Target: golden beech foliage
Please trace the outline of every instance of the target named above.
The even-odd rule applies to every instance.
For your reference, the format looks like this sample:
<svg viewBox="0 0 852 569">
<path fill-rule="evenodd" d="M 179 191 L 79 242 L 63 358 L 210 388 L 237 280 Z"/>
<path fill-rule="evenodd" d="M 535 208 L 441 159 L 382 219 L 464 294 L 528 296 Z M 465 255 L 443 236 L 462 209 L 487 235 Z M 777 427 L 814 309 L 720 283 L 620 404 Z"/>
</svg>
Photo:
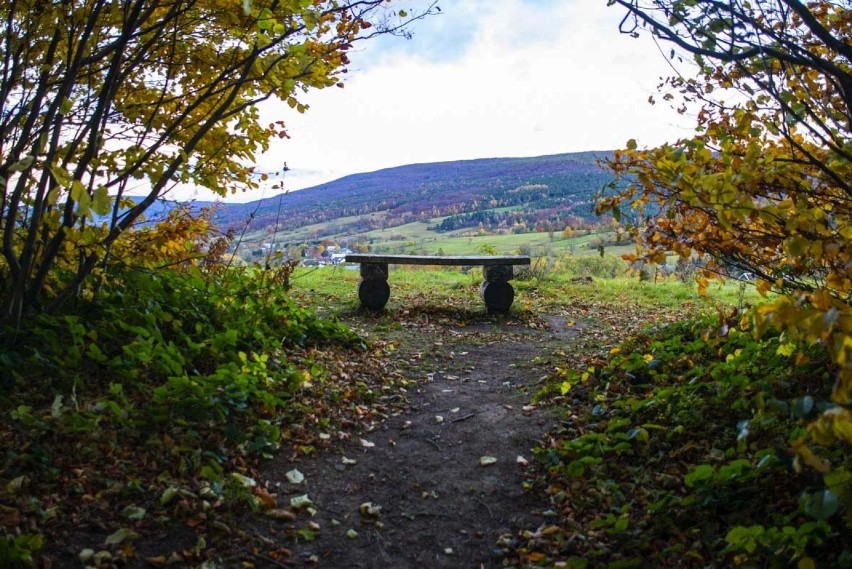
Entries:
<svg viewBox="0 0 852 569">
<path fill-rule="evenodd" d="M 673 58 L 692 53 L 698 74 L 672 78 L 661 84 L 665 100 L 675 101 L 683 112 L 698 107 L 697 136 L 654 149 L 640 149 L 633 139 L 608 163 L 619 179 L 599 202 L 598 209 L 630 221 L 639 245 L 636 258 L 661 263 L 669 253 L 702 260 L 703 268 L 697 274 L 700 287 L 735 270 L 754 274 L 760 294 L 779 294 L 754 312 L 750 324 L 757 335 L 771 326 L 783 331 L 789 339 L 825 343 L 838 369 L 832 397 L 837 404 L 809 427 L 814 441 L 825 444 L 852 440 L 852 259 L 852 21 L 850 9 L 838 3 L 785 0 L 716 3 L 681 0 L 611 0 L 628 10 L 621 29 L 637 36 L 644 27 L 660 41 L 674 44 Z"/>
<path fill-rule="evenodd" d="M 81 0 L 73 2 L 45 2 L 38 0 L 7 0 L 0 5 L 0 246 L 0 320 L 17 322 L 26 311 L 44 304 L 54 308 L 76 292 L 83 281 L 142 214 L 162 194 L 178 183 L 207 188 L 221 194 L 256 187 L 253 164 L 257 153 L 268 149 L 271 138 L 288 136 L 283 119 L 263 120 L 257 105 L 273 98 L 284 102 L 297 113 L 308 109 L 297 97 L 309 89 L 340 85 L 353 43 L 381 34 L 404 34 L 406 25 L 432 11 L 412 15 L 390 9 L 387 0 Z M 65 258 L 73 276 L 54 292 L 45 288 L 48 281 L 59 282 L 55 265 Z M 144 197 L 132 202 L 123 198 L 130 193 Z"/>
<path fill-rule="evenodd" d="M 207 208 L 196 214 L 190 211 L 188 207 L 177 207 L 169 212 L 166 218 L 156 223 L 139 227 L 127 233 L 126 238 L 116 243 L 111 253 L 122 262 L 134 268 L 156 269 L 165 267 L 178 268 L 197 266 L 207 256 L 207 247 L 211 241 L 212 225 L 210 219 L 212 212 Z"/>
</svg>

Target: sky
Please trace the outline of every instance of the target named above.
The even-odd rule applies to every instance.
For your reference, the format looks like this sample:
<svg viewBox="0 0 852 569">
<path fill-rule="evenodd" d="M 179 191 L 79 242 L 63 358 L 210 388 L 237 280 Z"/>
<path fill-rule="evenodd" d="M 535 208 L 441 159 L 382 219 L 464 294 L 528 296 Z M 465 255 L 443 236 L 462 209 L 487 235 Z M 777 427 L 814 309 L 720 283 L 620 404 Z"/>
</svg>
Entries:
<svg viewBox="0 0 852 569">
<path fill-rule="evenodd" d="M 652 106 L 647 99 L 656 93 L 660 77 L 673 74 L 666 58 L 647 34 L 637 39 L 619 33 L 618 24 L 623 14 L 617 6 L 607 7 L 606 0 L 439 0 L 441 13 L 415 23 L 412 38 L 383 37 L 356 44 L 343 88 L 318 89 L 300 97 L 311 108 L 303 115 L 282 104 L 267 104 L 262 110 L 262 117 L 286 122 L 290 138 L 273 141 L 271 149 L 257 160 L 259 172 L 276 172 L 286 163 L 289 169 L 282 182 L 287 192 L 321 184 L 351 174 L 408 164 L 494 157 L 522 157 L 623 147 L 628 139 L 636 138 L 641 146 L 654 146 L 690 135 L 695 120 L 678 114 L 661 101 Z M 248 201 L 272 196 L 281 191 L 269 187 L 229 198 L 233 201 Z M 392 3 L 410 10 L 429 5 L 428 0 L 404 0 Z M 202 191 L 191 197 L 210 199 Z"/>
</svg>

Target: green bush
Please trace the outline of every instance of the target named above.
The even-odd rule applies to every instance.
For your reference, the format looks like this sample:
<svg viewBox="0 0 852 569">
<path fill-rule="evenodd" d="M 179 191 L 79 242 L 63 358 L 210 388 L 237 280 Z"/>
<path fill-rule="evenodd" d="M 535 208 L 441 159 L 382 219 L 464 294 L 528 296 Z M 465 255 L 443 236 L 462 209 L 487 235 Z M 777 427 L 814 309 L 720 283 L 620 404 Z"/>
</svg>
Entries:
<svg viewBox="0 0 852 569">
<path fill-rule="evenodd" d="M 279 427 L 269 428 L 269 417 L 285 420 L 290 399 L 309 374 L 287 358 L 288 349 L 330 343 L 341 347 L 362 348 L 362 339 L 341 324 L 318 318 L 314 312 L 297 306 L 282 288 L 268 286 L 264 272 L 232 271 L 214 280 L 198 272 L 127 272 L 120 287 L 106 288 L 84 313 L 59 315 L 41 315 L 17 330 L 6 330 L 0 350 L 0 360 L 14 363 L 13 372 L 3 377 L 6 394 L 16 391 L 16 400 L 26 400 L 28 404 L 13 411 L 13 417 L 25 428 L 31 429 L 34 441 L 54 433 L 107 433 L 126 428 L 128 436 L 141 436 L 148 428 L 181 427 L 196 433 L 199 429 L 228 429 L 227 443 L 233 445 L 249 442 L 257 449 L 277 443 Z"/>
<path fill-rule="evenodd" d="M 557 531 L 548 547 L 530 540 L 521 549 L 545 551 L 551 561 L 570 553 L 605 566 L 654 560 L 653 565 L 713 566 L 726 565 L 789 567 L 801 562 L 806 566 L 840 567 L 852 560 L 852 551 L 843 536 L 849 534 L 852 458 L 848 450 L 824 449 L 818 458 L 833 466 L 825 476 L 796 461 L 790 450 L 814 414 L 830 405 L 832 368 L 824 346 L 791 346 L 783 336 L 770 334 L 759 340 L 730 323 L 709 318 L 674 324 L 640 336 L 612 350 L 606 367 L 588 370 L 560 369 L 538 397 L 567 402 L 563 426 L 548 437 L 550 444 L 535 451 L 545 470 L 543 482 L 556 510 L 570 512 L 566 528 L 587 527 L 570 547 L 561 538 L 579 530 Z"/>
<path fill-rule="evenodd" d="M 612 278 L 623 276 L 627 273 L 628 269 L 627 263 L 619 257 L 607 254 L 602 256 L 597 255 L 577 257 L 573 256 L 560 257 L 559 262 L 560 266 L 570 273 L 572 276 L 581 278 L 585 277 Z"/>
</svg>

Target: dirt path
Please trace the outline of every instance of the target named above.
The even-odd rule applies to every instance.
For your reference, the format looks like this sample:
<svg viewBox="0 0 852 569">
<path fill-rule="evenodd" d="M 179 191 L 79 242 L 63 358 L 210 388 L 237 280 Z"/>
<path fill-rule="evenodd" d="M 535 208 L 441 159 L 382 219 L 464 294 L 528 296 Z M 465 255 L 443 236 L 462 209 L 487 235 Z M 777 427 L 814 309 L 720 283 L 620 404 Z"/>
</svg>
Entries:
<svg viewBox="0 0 852 569">
<path fill-rule="evenodd" d="M 416 382 L 409 393 L 410 410 L 391 417 L 372 432 L 358 433 L 315 456 L 293 462 L 283 458 L 275 459 L 264 473 L 265 479 L 281 481 L 282 498 L 308 494 L 316 514 L 303 512 L 294 522 L 249 517 L 245 527 L 262 545 L 280 541 L 282 533 L 299 536 L 287 562 L 324 567 L 501 567 L 498 538 L 541 525 L 548 504 L 542 496 L 524 492 L 525 461 L 533 461 L 532 449 L 553 420 L 549 410 L 531 407 L 530 400 L 546 370 L 540 358 L 565 343 L 565 321 L 557 317 L 535 329 L 518 323 L 482 322 L 460 326 L 433 326 L 425 333 L 416 325 L 398 330 L 399 345 L 398 358 L 403 372 Z M 300 485 L 288 482 L 286 473 L 297 468 L 306 478 Z M 263 556 L 257 558 L 257 567 L 279 565 L 275 559 Z M 381 510 L 370 514 L 368 503 Z M 497 460 L 485 466 L 480 461 Z"/>
</svg>

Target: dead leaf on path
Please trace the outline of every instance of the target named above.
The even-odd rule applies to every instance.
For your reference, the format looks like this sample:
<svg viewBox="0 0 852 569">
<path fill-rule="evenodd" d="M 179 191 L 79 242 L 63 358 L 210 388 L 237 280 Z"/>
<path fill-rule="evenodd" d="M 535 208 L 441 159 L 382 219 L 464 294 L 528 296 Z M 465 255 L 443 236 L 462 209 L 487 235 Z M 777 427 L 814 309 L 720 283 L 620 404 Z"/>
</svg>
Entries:
<svg viewBox="0 0 852 569">
<path fill-rule="evenodd" d="M 367 448 L 371 448 L 375 447 L 375 443 L 369 441 L 364 439 L 360 439 L 360 443 L 362 447 Z"/>
<path fill-rule="evenodd" d="M 162 495 L 160 499 L 160 505 L 164 506 L 168 504 L 178 493 L 179 489 L 175 486 L 171 486 L 165 490 Z"/>
<path fill-rule="evenodd" d="M 144 518 L 146 514 L 146 509 L 132 505 L 129 505 L 122 510 L 122 515 L 126 517 L 131 520 L 140 520 Z"/>
<path fill-rule="evenodd" d="M 126 541 L 136 539 L 140 537 L 138 533 L 128 528 L 121 528 L 116 531 L 105 539 L 104 544 L 107 545 L 118 545 Z"/>
<path fill-rule="evenodd" d="M 307 494 L 292 497 L 290 500 L 291 507 L 298 509 L 307 507 L 313 505 L 312 501 Z"/>
<path fill-rule="evenodd" d="M 497 462 L 497 458 L 492 456 L 482 456 L 479 460 L 480 465 L 482 466 L 486 466 L 494 464 Z"/>
<path fill-rule="evenodd" d="M 297 517 L 295 513 L 287 509 L 281 508 L 276 509 L 272 509 L 267 511 L 265 515 L 274 519 L 288 521 L 294 521 Z"/>
<path fill-rule="evenodd" d="M 382 507 L 378 505 L 371 502 L 366 502 L 359 505 L 359 510 L 362 515 L 369 516 L 377 516 L 381 514 Z"/>
<path fill-rule="evenodd" d="M 293 469 L 284 474 L 290 484 L 299 484 L 303 482 L 305 478 L 303 474 L 297 469 Z"/>
<path fill-rule="evenodd" d="M 260 503 L 263 507 L 268 509 L 275 507 L 276 503 L 275 497 L 264 488 L 258 487 L 254 489 L 254 493 Z"/>
</svg>

